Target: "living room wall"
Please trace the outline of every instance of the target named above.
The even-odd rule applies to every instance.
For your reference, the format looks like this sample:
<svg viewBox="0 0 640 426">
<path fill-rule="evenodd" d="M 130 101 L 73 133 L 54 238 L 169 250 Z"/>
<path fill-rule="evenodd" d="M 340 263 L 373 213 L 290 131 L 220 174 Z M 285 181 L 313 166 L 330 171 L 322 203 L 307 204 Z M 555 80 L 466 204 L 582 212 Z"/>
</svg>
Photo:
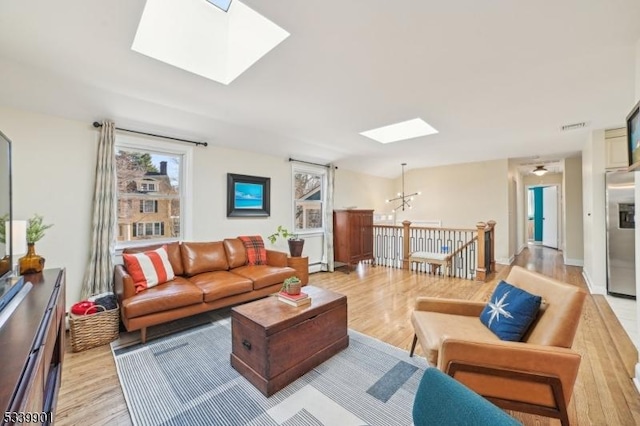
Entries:
<svg viewBox="0 0 640 426">
<path fill-rule="evenodd" d="M 450 165 L 437 167 L 407 170 L 405 174 L 405 193 L 422 192 L 412 203 L 413 208 L 397 214 L 397 221 L 410 220 L 414 221 L 437 220 L 442 222 L 442 227 L 459 228 L 475 228 L 479 221 L 496 220 L 496 262 L 507 264 L 513 253 L 509 253 L 509 224 L 508 211 L 509 207 L 508 196 L 509 187 L 508 159 Z M 401 191 L 401 182 L 399 177 L 390 195 Z M 388 210 L 394 206 L 387 206 Z"/>
<path fill-rule="evenodd" d="M 13 162 L 14 218 L 26 219 L 36 213 L 43 215 L 46 223 L 55 224 L 36 245 L 37 252 L 46 258 L 46 268 L 67 267 L 67 307 L 78 301 L 89 252 L 96 151 L 99 132 L 91 126 L 91 120 L 84 122 L 8 108 L 0 108 L 0 128 L 13 142 Z M 192 211 L 193 216 L 192 234 L 185 237 L 193 241 L 210 241 L 239 235 L 258 234 L 264 237 L 272 233 L 279 224 L 291 227 L 293 214 L 291 206 L 292 181 L 291 163 L 283 158 L 211 146 L 206 148 L 194 147 Z M 227 172 L 271 177 L 271 217 L 258 219 L 226 218 L 226 176 Z M 379 208 L 375 201 L 383 199 L 382 194 L 391 180 L 364 175 L 339 169 L 336 174 L 336 206 L 357 205 L 363 208 Z M 310 238 L 306 244 L 304 254 L 312 253 L 311 263 L 320 260 L 322 239 Z M 287 251 L 286 242 L 279 241 L 275 248 Z"/>
</svg>

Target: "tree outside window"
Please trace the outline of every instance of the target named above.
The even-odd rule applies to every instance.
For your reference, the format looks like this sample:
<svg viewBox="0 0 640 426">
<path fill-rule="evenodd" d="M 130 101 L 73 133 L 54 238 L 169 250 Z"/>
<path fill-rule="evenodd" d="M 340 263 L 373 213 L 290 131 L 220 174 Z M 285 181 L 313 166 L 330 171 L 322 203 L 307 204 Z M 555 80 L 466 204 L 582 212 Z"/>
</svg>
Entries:
<svg viewBox="0 0 640 426">
<path fill-rule="evenodd" d="M 323 229 L 323 200 L 324 174 L 299 170 L 294 171 L 294 200 L 295 222 L 295 228 L 297 232 L 304 231 L 315 231 Z"/>
</svg>

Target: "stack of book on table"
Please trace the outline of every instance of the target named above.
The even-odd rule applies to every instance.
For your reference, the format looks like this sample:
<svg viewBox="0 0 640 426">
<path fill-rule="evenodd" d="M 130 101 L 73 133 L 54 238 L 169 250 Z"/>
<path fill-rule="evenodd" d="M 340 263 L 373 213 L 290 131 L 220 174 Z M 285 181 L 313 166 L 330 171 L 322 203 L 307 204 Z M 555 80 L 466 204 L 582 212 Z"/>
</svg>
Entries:
<svg viewBox="0 0 640 426">
<path fill-rule="evenodd" d="M 305 305 L 311 303 L 311 297 L 307 293 L 301 292 L 296 295 L 292 295 L 287 293 L 281 290 L 278 294 L 278 299 L 283 302 L 296 307 Z"/>
</svg>

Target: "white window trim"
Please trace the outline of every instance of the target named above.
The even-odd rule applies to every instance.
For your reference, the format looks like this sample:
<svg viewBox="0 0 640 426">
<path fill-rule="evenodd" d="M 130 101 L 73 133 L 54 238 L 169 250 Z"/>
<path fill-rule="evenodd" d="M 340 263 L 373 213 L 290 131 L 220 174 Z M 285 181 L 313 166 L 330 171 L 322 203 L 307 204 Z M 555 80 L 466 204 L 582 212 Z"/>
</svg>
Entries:
<svg viewBox="0 0 640 426">
<path fill-rule="evenodd" d="M 183 166 L 181 170 L 181 193 L 180 200 L 182 221 L 181 226 L 182 240 L 191 240 L 193 231 L 193 146 L 167 141 L 158 142 L 156 138 L 149 138 L 127 134 L 116 134 L 116 151 L 121 149 L 125 150 L 129 149 L 157 153 L 177 154 L 183 156 Z M 163 239 L 130 241 L 125 242 L 121 241 L 116 241 L 116 251 L 118 252 L 125 248 L 130 247 L 143 246 L 153 244 L 160 244 L 178 240 L 174 238 Z"/>
<path fill-rule="evenodd" d="M 292 225 L 291 227 L 297 235 L 302 236 L 323 235 L 325 231 L 326 205 L 326 198 L 327 176 L 328 172 L 327 168 L 320 166 L 306 165 L 299 165 L 295 163 L 292 163 L 291 183 L 292 193 L 291 191 L 292 209 Z M 317 228 L 301 231 L 296 230 L 295 216 L 296 212 L 295 185 L 295 173 L 304 173 L 317 174 L 322 176 L 321 190 L 322 198 L 321 202 L 322 206 L 322 210 L 321 212 L 323 220 L 323 224 L 322 228 Z"/>
</svg>

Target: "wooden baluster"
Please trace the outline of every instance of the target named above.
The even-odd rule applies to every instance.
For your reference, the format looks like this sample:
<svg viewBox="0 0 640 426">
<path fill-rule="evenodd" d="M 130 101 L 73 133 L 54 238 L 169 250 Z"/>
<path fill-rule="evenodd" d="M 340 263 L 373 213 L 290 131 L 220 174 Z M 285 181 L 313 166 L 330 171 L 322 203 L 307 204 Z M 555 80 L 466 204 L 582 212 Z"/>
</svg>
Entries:
<svg viewBox="0 0 640 426">
<path fill-rule="evenodd" d="M 402 222 L 403 228 L 403 242 L 402 265 L 402 269 L 408 270 L 410 265 L 409 266 L 410 244 L 410 226 L 411 222 L 407 220 Z"/>
<path fill-rule="evenodd" d="M 496 222 L 493 220 L 491 220 L 487 223 L 490 229 L 489 231 L 490 233 L 490 272 L 494 273 L 496 271 L 495 266 L 496 262 L 495 261 L 495 228 Z"/>
<path fill-rule="evenodd" d="M 487 275 L 485 260 L 485 234 L 486 224 L 483 222 L 478 222 L 476 226 L 477 228 L 477 259 L 476 280 L 481 281 L 486 281 Z"/>
</svg>

